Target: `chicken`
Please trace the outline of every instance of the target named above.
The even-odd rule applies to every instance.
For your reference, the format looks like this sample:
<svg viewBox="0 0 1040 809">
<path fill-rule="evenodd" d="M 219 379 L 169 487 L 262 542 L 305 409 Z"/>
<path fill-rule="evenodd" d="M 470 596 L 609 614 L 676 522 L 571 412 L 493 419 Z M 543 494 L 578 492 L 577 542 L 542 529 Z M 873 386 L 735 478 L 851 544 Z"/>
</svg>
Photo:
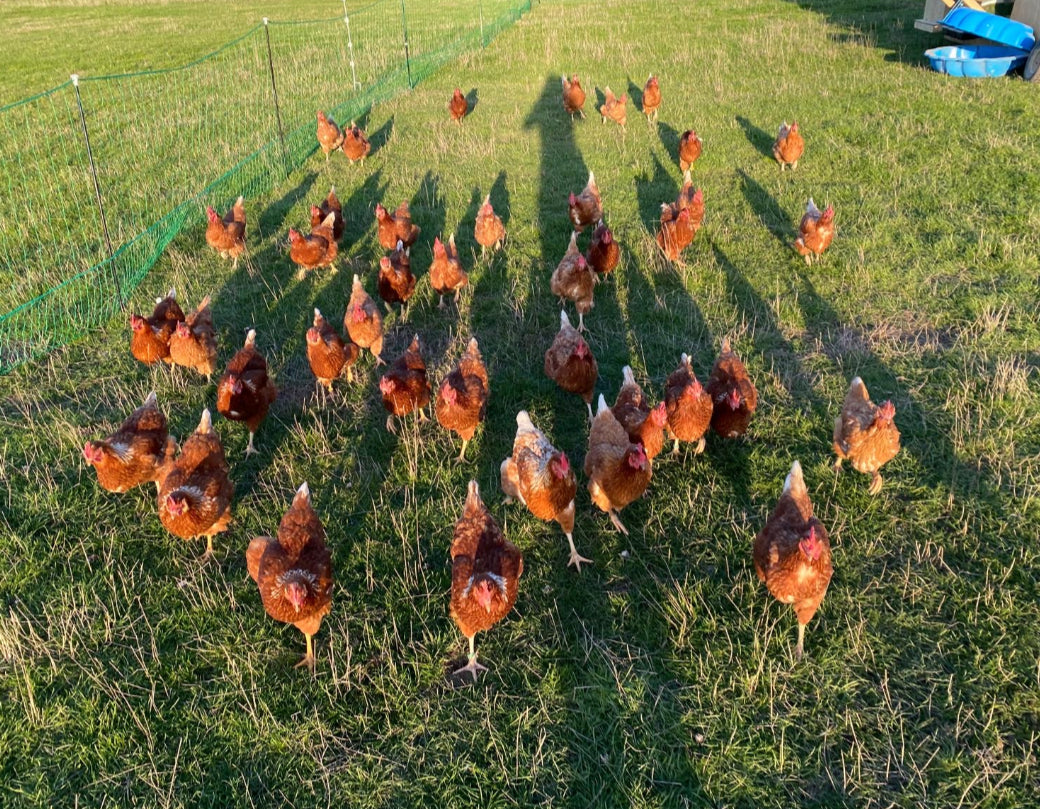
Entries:
<svg viewBox="0 0 1040 809">
<path fill-rule="evenodd" d="M 624 93 L 620 97 L 616 97 L 608 85 L 604 92 L 604 103 L 600 106 L 599 110 L 601 114 L 601 122 L 605 123 L 608 118 L 621 126 L 624 131 L 627 121 L 627 97 Z"/>
<path fill-rule="evenodd" d="M 237 268 L 238 259 L 245 251 L 245 244 L 246 222 L 243 197 L 239 196 L 231 208 L 222 219 L 210 205 L 206 208 L 208 223 L 205 236 L 207 244 L 224 258 L 233 258 L 233 268 Z"/>
<path fill-rule="evenodd" d="M 472 338 L 457 367 L 446 376 L 439 386 L 435 403 L 436 418 L 445 429 L 458 433 L 462 440 L 462 446 L 458 460 L 465 460 L 465 449 L 485 417 L 489 392 L 488 374 L 480 353 L 476 338 Z"/>
<path fill-rule="evenodd" d="M 680 210 L 675 217 L 671 218 L 671 205 L 663 202 L 660 228 L 656 236 L 657 242 L 667 259 L 673 263 L 677 263 L 683 250 L 691 243 L 696 234 L 691 222 L 691 210 L 687 208 Z"/>
<path fill-rule="evenodd" d="M 572 191 L 568 201 L 570 221 L 574 230 L 581 233 L 588 226 L 598 222 L 604 217 L 600 192 L 596 184 L 594 173 L 590 171 L 586 186 L 577 197 Z"/>
<path fill-rule="evenodd" d="M 800 223 L 798 236 L 793 245 L 796 252 L 804 257 L 806 264 L 811 265 L 814 259 L 818 259 L 830 245 L 834 236 L 834 226 L 833 221 L 835 212 L 833 206 L 829 206 L 821 213 L 810 196 L 808 201 L 806 211 Z"/>
<path fill-rule="evenodd" d="M 158 408 L 156 393 L 152 391 L 141 406 L 134 410 L 114 433 L 104 439 L 89 441 L 84 444 L 83 455 L 86 462 L 95 468 L 99 484 L 108 491 L 122 493 L 136 486 L 159 480 L 167 463 L 171 462 L 177 447 L 175 440 L 167 434 L 167 419 Z"/>
<path fill-rule="evenodd" d="M 798 638 L 794 656 L 800 660 L 803 652 L 805 628 L 819 607 L 825 595 L 833 572 L 828 534 L 821 522 L 813 516 L 813 509 L 804 481 L 800 463 L 795 460 L 785 481 L 781 497 L 766 523 L 754 540 L 753 561 L 758 577 L 776 599 L 794 607 L 798 622 Z"/>
<path fill-rule="evenodd" d="M 394 303 L 406 304 L 414 292 L 417 281 L 410 269 L 410 260 L 402 242 L 398 241 L 396 248 L 390 256 L 381 258 L 377 282 L 377 286 L 379 294 L 389 308 Z"/>
<path fill-rule="evenodd" d="M 334 227 L 336 212 L 332 211 L 306 237 L 294 229 L 289 229 L 290 258 L 299 268 L 296 277 L 303 280 L 307 271 L 326 266 L 330 267 L 335 272 L 334 262 L 338 254 L 338 246 L 334 233 Z"/>
<path fill-rule="evenodd" d="M 697 443 L 695 454 L 703 453 L 705 446 L 705 435 L 710 425 L 713 412 L 712 398 L 697 379 L 692 369 L 689 355 L 683 352 L 679 367 L 666 379 L 665 401 L 669 433 L 674 438 L 673 455 L 678 454 L 680 441 Z"/>
<path fill-rule="evenodd" d="M 561 327 L 544 358 L 544 370 L 547 376 L 555 381 L 563 390 L 580 395 L 585 400 L 591 421 L 592 418 L 591 403 L 593 393 L 598 376 L 598 366 L 589 346 L 575 329 L 571 325 L 565 311 L 561 311 Z"/>
<path fill-rule="evenodd" d="M 389 414 L 386 424 L 388 431 L 394 432 L 393 417 L 406 415 L 416 411 L 418 418 L 421 422 L 426 419 L 423 409 L 430 403 L 431 391 L 427 378 L 426 367 L 421 354 L 421 344 L 417 333 L 406 352 L 395 361 L 381 379 L 379 384 L 384 406 Z"/>
<path fill-rule="evenodd" d="M 569 299 L 575 303 L 579 316 L 579 331 L 585 329 L 583 320 L 584 314 L 589 312 L 594 304 L 594 288 L 598 278 L 584 257 L 578 250 L 576 241 L 578 233 L 574 231 L 571 236 L 569 247 L 559 264 L 552 274 L 550 284 L 552 293 L 563 299 Z"/>
<path fill-rule="evenodd" d="M 562 76 L 562 88 L 563 106 L 565 110 L 572 118 L 576 113 L 585 118 L 583 107 L 586 99 L 586 95 L 580 83 L 579 77 L 576 74 L 571 76 L 570 81 L 566 76 Z"/>
<path fill-rule="evenodd" d="M 521 411 L 516 415 L 517 426 L 512 455 L 504 460 L 500 467 L 501 487 L 507 503 L 517 498 L 538 519 L 558 522 L 567 537 L 570 547 L 569 565 L 575 565 L 579 574 L 582 562 L 591 564 L 591 560 L 579 555 L 574 544 L 573 535 L 575 512 L 576 478 L 565 453 L 555 449 L 544 434 L 534 426 L 527 411 Z"/>
<path fill-rule="evenodd" d="M 360 348 L 353 342 L 344 342 L 333 326 L 326 321 L 319 309 L 315 308 L 313 326 L 306 332 L 307 353 L 308 361 L 314 376 L 331 393 L 333 380 L 339 377 L 345 368 L 348 382 L 353 382 L 352 368 L 360 353 Z"/>
<path fill-rule="evenodd" d="M 409 248 L 417 239 L 421 231 L 419 227 L 413 224 L 408 203 L 404 201 L 399 205 L 394 214 L 390 214 L 382 204 L 376 203 L 375 213 L 377 222 L 377 233 L 380 244 L 387 250 L 395 250 L 399 241 L 403 242 L 405 248 Z"/>
<path fill-rule="evenodd" d="M 166 297 L 156 299 L 156 304 L 150 317 L 146 318 L 136 314 L 131 314 L 130 323 L 132 331 L 130 346 L 132 355 L 139 361 L 146 364 L 152 364 L 160 360 L 170 363 L 169 348 L 170 339 L 176 328 L 178 322 L 184 320 L 184 314 L 176 300 L 176 289 L 171 289 Z"/>
<path fill-rule="evenodd" d="M 350 126 L 344 129 L 342 147 L 342 151 L 352 165 L 358 160 L 363 165 L 365 158 L 371 153 L 371 145 L 363 130 L 352 120 Z"/>
<path fill-rule="evenodd" d="M 333 214 L 334 218 L 332 227 L 334 239 L 339 243 L 345 230 L 345 222 L 342 212 L 342 206 L 335 192 L 335 186 L 331 186 L 329 194 L 319 206 L 312 206 L 310 224 L 313 229 L 322 224 L 329 214 Z"/>
<path fill-rule="evenodd" d="M 208 294 L 200 303 L 197 309 L 178 324 L 170 340 L 170 358 L 173 364 L 191 368 L 210 378 L 216 366 L 217 347 L 210 305 L 210 298 Z"/>
<path fill-rule="evenodd" d="M 895 408 L 891 401 L 885 401 L 879 406 L 874 405 L 861 378 L 855 377 L 852 381 L 844 401 L 841 413 L 834 421 L 833 445 L 837 458 L 834 471 L 840 471 L 843 459 L 848 459 L 856 471 L 873 475 L 869 493 L 873 495 L 879 492 L 883 484 L 879 469 L 900 451 L 900 434 L 894 422 Z"/>
<path fill-rule="evenodd" d="M 326 115 L 323 111 L 317 110 L 317 140 L 328 161 L 330 153 L 341 147 L 344 139 L 344 135 L 340 128 L 334 120 Z"/>
<path fill-rule="evenodd" d="M 159 480 L 158 509 L 161 522 L 170 533 L 187 540 L 203 537 L 207 539 L 207 548 L 201 560 L 206 561 L 213 554 L 213 537 L 227 529 L 231 521 L 231 503 L 233 487 L 228 477 L 228 467 L 220 440 L 213 429 L 209 409 L 203 411 L 199 426 L 184 444 L 178 457 L 166 466 Z"/>
<path fill-rule="evenodd" d="M 788 164 L 793 170 L 797 168 L 798 161 L 803 155 L 805 146 L 796 120 L 789 128 L 785 120 L 780 126 L 778 136 L 772 147 L 773 156 L 778 162 L 782 172 Z"/>
<path fill-rule="evenodd" d="M 325 530 L 312 505 L 309 488 L 305 481 L 299 488 L 288 511 L 282 517 L 276 537 L 256 537 L 250 542 L 246 552 L 247 571 L 258 587 L 263 605 L 268 615 L 278 621 L 291 624 L 305 634 L 308 652 L 296 667 L 307 666 L 313 676 L 315 665 L 313 638 L 319 630 L 323 617 L 330 612 L 333 579 L 330 553 L 325 543 Z"/>
<path fill-rule="evenodd" d="M 586 256 L 586 260 L 597 276 L 601 278 L 612 272 L 618 265 L 620 258 L 620 249 L 610 229 L 601 219 L 593 232 Z"/>
<path fill-rule="evenodd" d="M 490 194 L 488 194 L 477 213 L 474 231 L 475 239 L 482 248 L 482 257 L 486 252 L 487 248 L 491 248 L 496 251 L 500 248 L 506 236 L 506 231 L 501 219 L 496 215 L 490 201 Z"/>
<path fill-rule="evenodd" d="M 662 101 L 658 78 L 651 74 L 648 79 L 644 87 L 642 98 L 642 110 L 648 121 L 652 118 L 655 122 L 657 119 L 657 113 Z"/>
<path fill-rule="evenodd" d="M 350 339 L 362 349 L 369 349 L 374 356 L 378 365 L 386 363 L 380 356 L 383 348 L 383 321 L 381 311 L 375 302 L 362 287 L 359 277 L 355 274 L 353 278 L 352 291 L 344 317 L 344 327 Z"/>
<path fill-rule="evenodd" d="M 236 421 L 245 421 L 249 430 L 249 441 L 245 452 L 246 456 L 256 451 L 254 447 L 254 434 L 265 418 L 271 404 L 277 398 L 277 388 L 269 377 L 266 360 L 255 348 L 256 330 L 249 330 L 244 345 L 230 360 L 217 388 L 217 410 L 226 418 Z"/>
<path fill-rule="evenodd" d="M 521 551 L 505 538 L 500 527 L 481 499 L 478 483 L 471 479 L 462 515 L 456 523 L 451 545 L 452 573 L 450 604 L 450 615 L 469 642 L 468 665 L 454 673 L 459 676 L 469 671 L 476 682 L 478 672 L 487 668 L 477 663 L 474 640 L 477 632 L 487 630 L 500 621 L 514 606 L 518 592 L 518 583 L 524 567 Z"/>
<path fill-rule="evenodd" d="M 605 399 L 601 393 L 598 403 L 598 409 L 590 431 L 589 446 L 584 465 L 584 471 L 589 480 L 588 489 L 594 504 L 608 514 L 612 522 L 623 534 L 628 535 L 628 531 L 619 519 L 617 512 L 643 495 L 651 479 L 652 469 L 642 445 L 631 441 L 625 429 L 607 406 Z"/>
<path fill-rule="evenodd" d="M 681 133 L 679 144 L 679 159 L 680 171 L 687 172 L 701 155 L 702 151 L 702 142 L 695 131 L 691 129 Z"/>
<path fill-rule="evenodd" d="M 695 189 L 692 182 L 691 173 L 688 169 L 684 173 L 683 184 L 675 202 L 670 204 L 664 203 L 661 207 L 660 221 L 663 223 L 676 219 L 682 210 L 688 209 L 690 214 L 690 227 L 694 237 L 701 226 L 704 216 L 704 202 L 702 189 Z"/>
<path fill-rule="evenodd" d="M 666 405 L 663 401 L 651 408 L 642 389 L 636 381 L 630 366 L 625 366 L 622 371 L 623 375 L 623 382 L 611 412 L 624 429 L 633 443 L 641 444 L 648 460 L 652 461 L 662 450 L 664 445 L 664 430 L 667 423 Z"/>
<path fill-rule="evenodd" d="M 456 123 L 461 124 L 462 120 L 469 112 L 469 107 L 467 99 L 457 86 L 454 90 L 453 95 L 449 103 L 449 110 L 452 120 Z"/>
<path fill-rule="evenodd" d="M 715 362 L 705 388 L 713 403 L 711 426 L 719 436 L 730 438 L 738 437 L 744 434 L 757 404 L 757 392 L 744 365 L 731 348 L 730 342 L 727 337 L 723 342 L 720 354 Z"/>
<path fill-rule="evenodd" d="M 430 281 L 432 288 L 439 294 L 439 301 L 438 308 L 444 309 L 444 295 L 455 292 L 454 301 L 458 303 L 461 288 L 468 284 L 468 274 L 462 269 L 454 239 L 454 234 L 450 234 L 447 246 L 441 241 L 439 237 L 435 237 L 433 248 L 433 258 L 430 268 Z"/>
</svg>

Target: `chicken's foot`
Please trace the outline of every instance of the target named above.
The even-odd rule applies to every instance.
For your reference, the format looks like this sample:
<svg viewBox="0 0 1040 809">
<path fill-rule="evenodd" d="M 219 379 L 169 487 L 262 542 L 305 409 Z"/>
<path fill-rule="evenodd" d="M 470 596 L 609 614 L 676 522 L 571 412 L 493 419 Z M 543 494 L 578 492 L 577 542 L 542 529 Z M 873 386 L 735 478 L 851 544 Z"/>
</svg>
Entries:
<svg viewBox="0 0 1040 809">
<path fill-rule="evenodd" d="M 465 453 L 469 440 L 464 438 L 462 442 L 462 447 L 459 455 L 457 459 L 460 463 L 465 461 Z"/>
<path fill-rule="evenodd" d="M 581 563 L 593 564 L 592 560 L 581 556 L 577 551 L 571 533 L 566 534 L 570 547 L 570 557 L 568 563 L 568 567 L 574 564 L 579 574 L 581 571 Z"/>
<path fill-rule="evenodd" d="M 488 671 L 487 667 L 477 663 L 477 656 L 475 650 L 475 636 L 469 638 L 470 651 L 468 657 L 468 665 L 455 671 L 453 675 L 460 676 L 468 672 L 472 674 L 475 684 L 477 680 L 478 671 Z"/>
<path fill-rule="evenodd" d="M 304 666 L 307 666 L 312 676 L 315 674 L 315 666 L 316 660 L 313 649 L 313 635 L 306 634 L 307 650 L 305 657 L 300 662 L 295 665 L 295 668 L 300 668 Z"/>
<path fill-rule="evenodd" d="M 257 452 L 254 446 L 254 439 L 255 431 L 250 431 L 249 440 L 245 452 L 247 459 L 249 455 Z"/>
<path fill-rule="evenodd" d="M 695 450 L 695 455 L 701 454 L 705 451 L 706 443 L 706 439 L 703 435 L 699 440 Z"/>
<path fill-rule="evenodd" d="M 629 532 L 621 522 L 615 510 L 613 509 L 609 509 L 608 514 L 614 526 L 626 536 L 628 536 Z"/>
<path fill-rule="evenodd" d="M 206 563 L 209 559 L 213 557 L 214 553 L 213 539 L 212 535 L 206 536 L 207 542 L 207 546 L 205 551 L 200 558 L 200 563 Z"/>
<path fill-rule="evenodd" d="M 438 309 L 442 310 L 445 308 L 444 295 L 440 293 L 439 298 Z"/>
<path fill-rule="evenodd" d="M 804 647 L 805 624 L 799 623 L 798 626 L 798 637 L 796 646 L 794 652 L 796 661 L 800 661 L 803 655 Z"/>
<path fill-rule="evenodd" d="M 879 493 L 883 485 L 883 480 L 881 475 L 876 470 L 873 474 L 872 482 L 868 490 L 868 494 L 875 495 Z"/>
<path fill-rule="evenodd" d="M 673 448 L 671 452 L 672 456 L 678 456 L 680 447 L 680 441 L 677 437 L 674 441 Z"/>
</svg>

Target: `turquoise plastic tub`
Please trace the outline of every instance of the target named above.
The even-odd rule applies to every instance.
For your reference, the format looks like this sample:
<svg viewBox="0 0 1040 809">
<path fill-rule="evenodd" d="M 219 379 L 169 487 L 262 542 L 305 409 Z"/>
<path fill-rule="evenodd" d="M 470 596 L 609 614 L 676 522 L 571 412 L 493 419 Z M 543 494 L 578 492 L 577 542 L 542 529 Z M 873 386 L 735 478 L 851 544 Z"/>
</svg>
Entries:
<svg viewBox="0 0 1040 809">
<path fill-rule="evenodd" d="M 979 78 L 1003 76 L 1025 65 L 1028 54 L 1018 49 L 997 45 L 962 45 L 941 47 L 928 50 L 924 52 L 934 70 L 953 76 Z"/>
</svg>

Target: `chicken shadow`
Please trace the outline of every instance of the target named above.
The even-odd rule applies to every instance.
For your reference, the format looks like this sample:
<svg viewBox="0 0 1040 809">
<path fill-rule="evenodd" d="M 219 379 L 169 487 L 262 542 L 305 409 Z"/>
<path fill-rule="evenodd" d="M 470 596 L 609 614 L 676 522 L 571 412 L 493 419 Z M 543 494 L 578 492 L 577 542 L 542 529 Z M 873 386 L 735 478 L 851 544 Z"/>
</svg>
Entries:
<svg viewBox="0 0 1040 809">
<path fill-rule="evenodd" d="M 658 135 L 661 142 L 662 146 L 675 164 L 679 163 L 679 155 L 680 133 L 670 125 L 661 121 L 658 125 Z"/>
<path fill-rule="evenodd" d="M 796 255 L 791 248 L 797 234 L 788 215 L 768 191 L 742 169 L 738 169 L 737 173 L 740 179 L 741 190 L 748 204 L 763 226 L 785 249 L 786 254 L 792 256 Z"/>
<path fill-rule="evenodd" d="M 380 127 L 368 136 L 372 149 L 369 159 L 386 147 L 394 132 L 395 116 L 391 115 Z"/>
<path fill-rule="evenodd" d="M 417 282 L 421 285 L 423 277 L 428 276 L 428 269 L 432 261 L 432 244 L 435 237 L 440 237 L 443 242 L 447 242 L 448 234 L 444 233 L 446 217 L 446 203 L 440 191 L 440 176 L 428 170 L 409 203 L 413 222 L 421 228 L 420 241 L 411 248 L 412 273 L 417 276 Z"/>
<path fill-rule="evenodd" d="M 262 239 L 280 232 L 291 211 L 302 201 L 310 196 L 314 185 L 318 177 L 316 172 L 310 171 L 302 178 L 299 184 L 291 189 L 278 199 L 268 204 L 257 220 L 257 232 Z M 309 232 L 309 217 L 300 226 L 305 232 Z"/>
<path fill-rule="evenodd" d="M 772 147 L 777 137 L 762 129 L 743 116 L 737 115 L 735 119 L 743 130 L 748 141 L 759 153 L 768 158 L 773 159 Z"/>
<path fill-rule="evenodd" d="M 479 102 L 478 88 L 474 87 L 464 95 L 468 105 L 468 111 L 467 115 L 472 114 Z"/>
</svg>

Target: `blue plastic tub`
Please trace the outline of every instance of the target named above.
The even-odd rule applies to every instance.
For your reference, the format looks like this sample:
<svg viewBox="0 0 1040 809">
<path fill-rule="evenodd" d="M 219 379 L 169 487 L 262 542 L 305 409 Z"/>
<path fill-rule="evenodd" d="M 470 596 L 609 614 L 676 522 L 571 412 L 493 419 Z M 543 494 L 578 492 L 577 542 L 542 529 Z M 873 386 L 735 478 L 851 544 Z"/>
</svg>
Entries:
<svg viewBox="0 0 1040 809">
<path fill-rule="evenodd" d="M 963 45 L 934 48 L 924 52 L 933 69 L 952 76 L 978 78 L 1003 76 L 1025 64 L 1028 54 L 1018 49 L 995 45 Z"/>
<path fill-rule="evenodd" d="M 970 35 L 1024 51 L 1028 52 L 1034 47 L 1035 39 L 1033 29 L 1028 25 L 989 13 L 961 7 L 955 7 L 940 21 L 943 27 L 952 31 Z"/>
</svg>

